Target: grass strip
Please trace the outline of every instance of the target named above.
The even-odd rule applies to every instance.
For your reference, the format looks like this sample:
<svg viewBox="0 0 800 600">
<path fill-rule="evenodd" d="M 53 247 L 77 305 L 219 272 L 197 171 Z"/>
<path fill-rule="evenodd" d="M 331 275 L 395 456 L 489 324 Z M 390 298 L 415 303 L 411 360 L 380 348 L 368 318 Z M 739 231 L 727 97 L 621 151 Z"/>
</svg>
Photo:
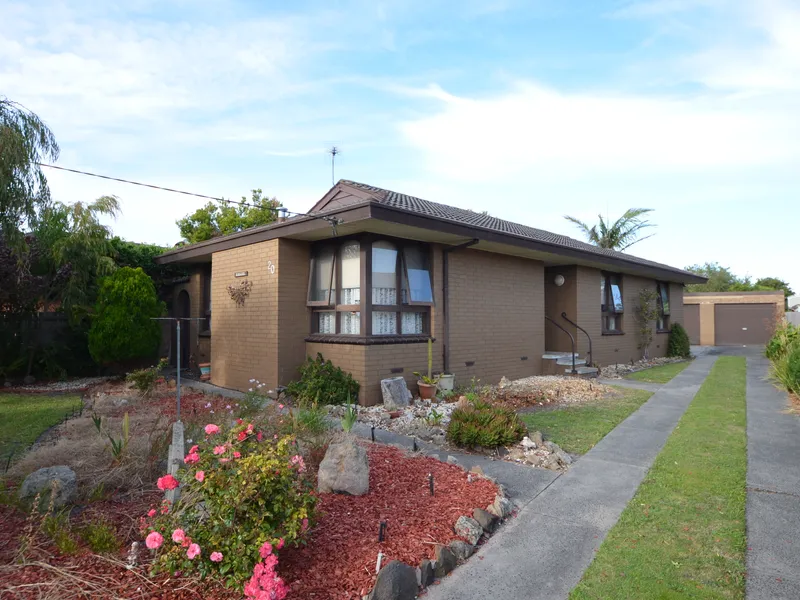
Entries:
<svg viewBox="0 0 800 600">
<path fill-rule="evenodd" d="M 546 439 L 554 442 L 567 452 L 575 454 L 585 454 L 615 427 L 650 398 L 653 392 L 627 388 L 615 387 L 615 396 L 591 402 L 520 415 L 530 431 L 540 430 Z"/>
<path fill-rule="evenodd" d="M 53 396 L 0 394 L 0 463 L 0 472 L 4 467 L 9 455 L 13 451 L 15 455 L 19 455 L 45 431 L 49 428 L 57 424 L 64 418 L 66 413 L 71 413 L 74 408 L 80 405 L 81 401 L 79 397 L 66 395 Z"/>
<path fill-rule="evenodd" d="M 646 369 L 629 374 L 626 379 L 634 380 L 644 382 L 662 384 L 669 382 L 673 378 L 685 369 L 690 363 L 690 361 L 684 361 L 682 362 L 670 363 Z"/>
<path fill-rule="evenodd" d="M 672 599 L 683 598 L 744 598 L 745 585 L 746 413 L 746 365 L 744 357 L 720 357 L 618 522 L 604 541 L 583 578 L 570 595 L 570 600 L 648 598 Z"/>
</svg>

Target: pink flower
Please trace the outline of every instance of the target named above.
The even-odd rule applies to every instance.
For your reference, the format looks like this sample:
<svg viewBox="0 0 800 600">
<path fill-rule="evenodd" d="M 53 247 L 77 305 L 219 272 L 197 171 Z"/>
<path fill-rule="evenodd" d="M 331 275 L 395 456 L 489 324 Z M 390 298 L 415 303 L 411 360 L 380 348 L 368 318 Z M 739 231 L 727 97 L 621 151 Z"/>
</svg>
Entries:
<svg viewBox="0 0 800 600">
<path fill-rule="evenodd" d="M 228 458 L 220 458 L 219 461 L 222 464 L 228 463 L 231 460 Z"/>
<path fill-rule="evenodd" d="M 196 472 L 195 477 L 197 481 L 202 483 L 204 481 L 205 475 L 204 471 L 201 470 Z"/>
<path fill-rule="evenodd" d="M 308 519 L 306 518 L 305 517 L 302 521 L 301 527 L 301 531 L 305 532 L 307 530 L 309 523 Z"/>
<path fill-rule="evenodd" d="M 167 504 L 163 504 L 160 510 L 160 511 L 162 515 L 168 514 L 169 510 L 169 505 Z"/>
<path fill-rule="evenodd" d="M 171 536 L 173 541 L 177 543 L 182 543 L 186 537 L 185 534 L 184 530 L 183 530 L 179 528 L 173 531 L 172 536 Z"/>
<path fill-rule="evenodd" d="M 190 454 L 198 453 L 199 447 L 198 445 L 194 445 L 190 448 L 189 453 Z"/>
<path fill-rule="evenodd" d="M 167 490 L 171 490 L 177 488 L 179 484 L 178 480 L 170 474 L 168 474 L 158 479 L 157 483 L 157 487 L 162 491 Z"/>
<path fill-rule="evenodd" d="M 225 445 L 221 445 L 219 446 L 215 446 L 213 450 L 213 454 L 216 455 L 224 454 L 226 450 L 226 446 Z"/>
<path fill-rule="evenodd" d="M 303 458 L 299 455 L 294 455 L 290 460 L 290 464 L 298 467 L 298 472 L 303 473 L 306 469 Z"/>
<path fill-rule="evenodd" d="M 233 454 L 233 456 L 236 460 L 237 459 L 241 458 L 241 453 L 237 451 L 236 450 Z"/>
<path fill-rule="evenodd" d="M 276 548 L 279 550 L 283 548 L 284 546 L 284 539 L 282 538 L 280 538 L 276 545 Z"/>
<path fill-rule="evenodd" d="M 260 431 L 259 430 L 256 437 L 258 442 L 261 442 L 263 438 L 263 433 Z"/>
<path fill-rule="evenodd" d="M 260 556 L 265 559 L 268 556 L 272 554 L 272 545 L 268 542 L 266 542 L 260 547 L 259 552 Z"/>
<path fill-rule="evenodd" d="M 153 531 L 147 535 L 145 542 L 148 549 L 154 550 L 158 548 L 162 545 L 163 541 L 163 537 L 159 532 Z"/>
<path fill-rule="evenodd" d="M 216 434 L 220 432 L 220 427 L 214 424 L 207 424 L 204 429 L 205 433 L 208 435 L 212 435 Z"/>
<path fill-rule="evenodd" d="M 149 518 L 150 517 L 154 517 L 156 514 L 156 510 L 154 509 L 150 509 L 147 514 Z"/>
<path fill-rule="evenodd" d="M 201 551 L 200 547 L 197 543 L 192 543 L 189 547 L 187 551 L 187 556 L 191 561 L 195 558 L 200 555 Z"/>
<path fill-rule="evenodd" d="M 223 559 L 223 554 L 217 551 L 213 552 L 212 552 L 210 556 L 210 560 L 213 562 L 221 562 Z"/>
<path fill-rule="evenodd" d="M 194 452 L 189 454 L 184 458 L 184 462 L 187 464 L 193 464 L 198 462 L 200 458 L 198 453 Z"/>
<path fill-rule="evenodd" d="M 253 433 L 254 428 L 252 423 L 251 423 L 247 425 L 246 432 L 249 435 Z"/>
<path fill-rule="evenodd" d="M 279 404 L 278 407 L 280 409 L 284 409 L 284 405 L 283 404 Z"/>
</svg>

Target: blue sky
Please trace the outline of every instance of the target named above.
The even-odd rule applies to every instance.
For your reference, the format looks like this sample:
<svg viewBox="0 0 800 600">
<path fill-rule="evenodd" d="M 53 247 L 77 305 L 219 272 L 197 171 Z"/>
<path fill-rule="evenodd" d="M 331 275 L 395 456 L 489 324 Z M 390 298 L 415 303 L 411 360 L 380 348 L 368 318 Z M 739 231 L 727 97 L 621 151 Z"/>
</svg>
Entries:
<svg viewBox="0 0 800 600">
<path fill-rule="evenodd" d="M 678 266 L 715 260 L 742 275 L 782 277 L 800 291 L 797 235 L 800 231 L 800 117 L 800 5 L 791 0 L 544 0 L 216 2 L 211 0 L 72 2 L 0 0 L 0 93 L 31 108 L 48 122 L 62 145 L 60 165 L 234 199 L 258 186 L 296 212 L 308 209 L 330 186 L 329 146 L 340 146 L 336 175 L 475 210 L 577 237 L 564 213 L 593 221 L 598 213 L 615 217 L 631 206 L 655 208 L 656 236 L 632 248 L 635 254 Z M 69 202 L 115 193 L 122 200 L 123 214 L 112 227 L 126 239 L 172 244 L 179 238 L 174 222 L 204 201 L 53 171 L 49 176 L 54 197 Z"/>
</svg>

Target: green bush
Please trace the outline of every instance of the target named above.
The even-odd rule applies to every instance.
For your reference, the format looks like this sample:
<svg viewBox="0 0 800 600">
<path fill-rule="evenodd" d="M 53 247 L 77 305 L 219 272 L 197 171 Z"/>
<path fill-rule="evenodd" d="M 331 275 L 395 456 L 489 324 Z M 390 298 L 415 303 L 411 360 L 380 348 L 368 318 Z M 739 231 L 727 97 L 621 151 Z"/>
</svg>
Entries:
<svg viewBox="0 0 800 600">
<path fill-rule="evenodd" d="M 520 441 L 527 432 L 526 428 L 513 410 L 505 408 L 492 406 L 484 402 L 479 401 L 468 407 L 457 409 L 451 414 L 451 419 L 447 429 L 446 436 L 451 443 L 464 447 L 476 447 L 493 448 L 513 444 Z"/>
<path fill-rule="evenodd" d="M 93 358 L 99 363 L 104 364 L 114 363 L 152 356 L 157 351 L 161 335 L 160 323 L 151 319 L 161 316 L 164 312 L 164 304 L 158 300 L 152 280 L 140 268 L 134 269 L 123 267 L 102 280 L 92 323 L 89 333 L 89 349 Z"/>
<path fill-rule="evenodd" d="M 779 355 L 773 360 L 771 373 L 774 378 L 791 393 L 800 395 L 800 339 L 797 339 L 789 344 L 784 352 Z"/>
<path fill-rule="evenodd" d="M 274 552 L 286 545 L 298 546 L 304 539 L 314 515 L 316 500 L 304 461 L 297 453 L 294 437 L 286 436 L 276 439 L 259 431 L 252 423 L 242 422 L 226 433 L 211 424 L 205 427 L 205 440 L 191 448 L 185 460 L 187 466 L 176 476 L 181 484 L 181 495 L 175 505 L 164 504 L 160 510 L 150 510 L 143 532 L 149 547 L 158 546 L 154 569 L 218 577 L 230 586 L 241 585 L 265 565 L 268 557 L 274 562 Z M 159 480 L 159 487 L 167 489 L 178 483 L 166 475 Z M 220 553 L 219 561 L 212 560 L 212 553 Z M 200 554 L 192 555 L 193 548 Z"/>
<path fill-rule="evenodd" d="M 307 361 L 299 368 L 300 380 L 291 382 L 287 387 L 287 393 L 301 403 L 314 402 L 321 404 L 346 404 L 350 398 L 357 398 L 359 393 L 360 385 L 352 376 L 323 358 L 322 354 L 318 353 L 316 358 L 308 357 Z"/>
<path fill-rule="evenodd" d="M 794 345 L 800 344 L 800 327 L 796 327 L 789 322 L 784 322 L 777 327 L 774 334 L 768 343 L 765 352 L 766 357 L 773 361 L 785 356 Z"/>
<path fill-rule="evenodd" d="M 666 355 L 669 357 L 677 357 L 688 358 L 691 356 L 690 351 L 690 341 L 687 332 L 681 324 L 676 323 L 671 326 L 668 341 L 668 345 Z"/>
<path fill-rule="evenodd" d="M 127 374 L 126 381 L 132 385 L 138 392 L 141 397 L 150 397 L 156 389 L 157 381 L 161 375 L 161 371 L 166 367 L 168 363 L 167 359 L 161 359 L 157 365 L 147 368 L 133 371 Z"/>
<path fill-rule="evenodd" d="M 93 552 L 100 554 L 117 552 L 120 548 L 120 542 L 117 537 L 114 528 L 108 523 L 103 520 L 89 523 L 80 530 L 80 536 Z"/>
</svg>

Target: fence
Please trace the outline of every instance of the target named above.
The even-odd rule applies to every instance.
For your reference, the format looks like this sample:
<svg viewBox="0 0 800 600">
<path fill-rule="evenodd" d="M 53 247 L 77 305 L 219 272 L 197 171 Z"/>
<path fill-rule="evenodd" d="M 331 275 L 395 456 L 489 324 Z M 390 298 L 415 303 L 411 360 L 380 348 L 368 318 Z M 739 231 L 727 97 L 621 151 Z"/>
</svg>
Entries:
<svg viewBox="0 0 800 600">
<path fill-rule="evenodd" d="M 800 312 L 785 312 L 787 322 L 796 326 L 800 327 Z"/>
</svg>

